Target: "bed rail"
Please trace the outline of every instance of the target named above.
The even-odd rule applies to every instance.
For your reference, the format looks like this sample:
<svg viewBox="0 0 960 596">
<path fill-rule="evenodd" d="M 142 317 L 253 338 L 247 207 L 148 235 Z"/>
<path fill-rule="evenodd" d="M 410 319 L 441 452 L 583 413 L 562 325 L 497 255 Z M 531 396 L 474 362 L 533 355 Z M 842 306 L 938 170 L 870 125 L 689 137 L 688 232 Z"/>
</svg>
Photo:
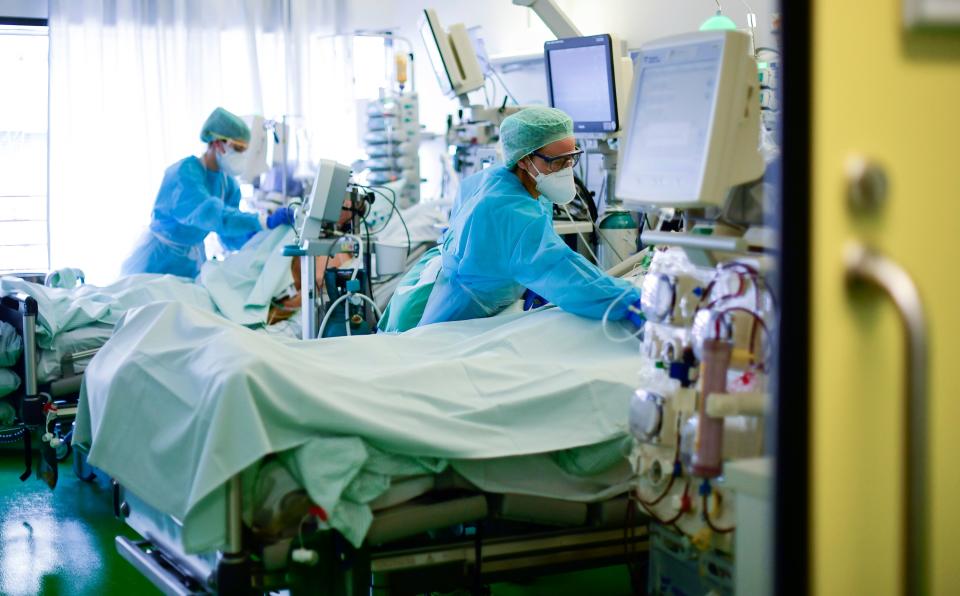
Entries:
<svg viewBox="0 0 960 596">
<path fill-rule="evenodd" d="M 190 575 L 178 566 L 176 561 L 164 555 L 161 550 L 153 548 L 152 544 L 146 540 L 135 541 L 118 535 L 115 539 L 115 545 L 119 554 L 132 565 L 147 579 L 162 592 L 169 596 L 190 596 L 210 593 Z"/>
</svg>

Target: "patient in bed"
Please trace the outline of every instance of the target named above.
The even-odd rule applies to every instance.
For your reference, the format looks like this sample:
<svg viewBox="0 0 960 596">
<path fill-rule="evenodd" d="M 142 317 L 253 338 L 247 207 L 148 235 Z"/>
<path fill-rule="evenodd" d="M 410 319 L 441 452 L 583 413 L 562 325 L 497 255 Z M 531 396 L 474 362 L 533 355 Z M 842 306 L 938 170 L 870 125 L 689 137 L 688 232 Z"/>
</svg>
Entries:
<svg viewBox="0 0 960 596">
<path fill-rule="evenodd" d="M 291 271 L 294 282 L 285 292 L 273 297 L 267 319 L 266 324 L 271 325 L 285 321 L 300 311 L 302 306 L 301 281 L 301 266 L 300 257 L 292 257 L 291 262 Z M 324 289 L 324 283 L 323 272 L 329 267 L 341 267 L 351 258 L 347 255 L 340 254 L 333 257 L 315 257 L 316 265 L 316 275 L 315 282 L 318 292 Z"/>
</svg>

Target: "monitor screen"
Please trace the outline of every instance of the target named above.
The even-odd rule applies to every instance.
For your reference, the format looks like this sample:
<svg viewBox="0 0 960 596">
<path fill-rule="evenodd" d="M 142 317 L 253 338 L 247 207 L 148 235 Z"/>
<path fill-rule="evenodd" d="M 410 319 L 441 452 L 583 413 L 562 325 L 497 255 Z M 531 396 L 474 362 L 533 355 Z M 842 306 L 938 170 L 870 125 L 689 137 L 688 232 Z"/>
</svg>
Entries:
<svg viewBox="0 0 960 596">
<path fill-rule="evenodd" d="M 718 83 L 723 55 L 723 40 L 711 40 L 700 43 L 659 49 L 644 54 L 639 65 L 639 79 L 634 82 L 635 88 L 623 162 L 619 175 L 618 190 L 620 194 L 644 200 L 694 202 L 700 197 L 715 109 Z"/>
<path fill-rule="evenodd" d="M 549 41 L 544 44 L 548 92 L 551 106 L 565 111 L 574 121 L 574 132 L 611 133 L 618 131 L 618 119 L 611 42 L 610 35 L 593 36 Z"/>
<path fill-rule="evenodd" d="M 451 79 L 442 57 L 442 53 L 440 47 L 440 38 L 445 34 L 438 22 L 433 19 L 428 11 L 424 11 L 424 17 L 420 27 L 420 33 L 427 51 L 429 61 L 433 68 L 442 92 L 446 95 L 451 95 L 454 91 Z"/>
</svg>

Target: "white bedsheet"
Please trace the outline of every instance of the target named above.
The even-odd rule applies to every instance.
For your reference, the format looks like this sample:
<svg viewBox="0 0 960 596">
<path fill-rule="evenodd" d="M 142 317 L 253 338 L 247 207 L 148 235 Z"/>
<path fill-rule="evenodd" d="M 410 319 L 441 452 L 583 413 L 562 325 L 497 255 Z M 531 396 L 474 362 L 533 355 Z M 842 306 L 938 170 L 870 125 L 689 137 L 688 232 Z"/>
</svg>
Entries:
<svg viewBox="0 0 960 596">
<path fill-rule="evenodd" d="M 463 460 L 466 475 L 483 486 L 487 469 L 470 461 L 512 457 L 537 459 L 544 470 L 552 464 L 538 455 L 610 441 L 626 433 L 628 400 L 635 387 L 639 358 L 636 344 L 616 344 L 604 338 L 599 323 L 550 309 L 533 313 L 427 326 L 401 335 L 382 335 L 299 342 L 273 339 L 180 303 L 153 304 L 130 312 L 88 368 L 74 440 L 91 445 L 90 460 L 161 511 L 185 521 L 184 547 L 192 553 L 220 547 L 223 541 L 224 482 L 241 471 L 251 472 L 265 455 L 280 452 L 316 502 L 331 513 L 332 524 L 358 545 L 371 521 L 368 503 L 388 488 L 391 475 L 437 472 L 453 460 Z M 591 485 L 569 475 L 540 487 L 544 493 L 582 499 L 597 498 L 610 486 Z M 538 493 L 533 480 L 524 492 Z"/>
</svg>

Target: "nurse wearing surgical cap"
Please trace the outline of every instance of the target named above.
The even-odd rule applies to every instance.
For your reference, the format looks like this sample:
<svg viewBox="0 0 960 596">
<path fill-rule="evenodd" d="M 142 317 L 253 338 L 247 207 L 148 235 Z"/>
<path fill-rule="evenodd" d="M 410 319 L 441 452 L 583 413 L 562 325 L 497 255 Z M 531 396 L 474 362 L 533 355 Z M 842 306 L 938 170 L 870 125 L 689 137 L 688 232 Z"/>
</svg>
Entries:
<svg viewBox="0 0 960 596">
<path fill-rule="evenodd" d="M 240 118 L 219 106 L 212 112 L 203 125 L 199 138 L 208 145 L 202 156 L 188 156 L 166 169 L 153 209 L 149 229 L 123 265 L 123 274 L 144 273 L 172 274 L 192 278 L 199 274 L 201 265 L 206 259 L 204 240 L 209 233 L 216 232 L 224 246 L 231 250 L 239 249 L 248 238 L 265 227 L 272 229 L 279 225 L 293 223 L 293 215 L 289 208 L 282 207 L 266 218 L 239 210 L 240 190 L 235 177 L 242 171 L 245 161 L 244 153 L 250 140 L 250 130 Z"/>
<path fill-rule="evenodd" d="M 499 129 L 506 165 L 487 169 L 464 180 L 454 206 L 448 231 L 429 261 L 422 261 L 401 284 L 379 325 L 383 331 L 402 331 L 419 325 L 492 316 L 518 300 L 528 290 L 574 314 L 599 320 L 613 303 L 609 317 L 615 320 L 628 318 L 639 326 L 642 322 L 639 306 L 640 292 L 628 282 L 607 275 L 582 256 L 568 247 L 554 230 L 552 204 L 568 204 L 576 194 L 572 169 L 582 152 L 575 147 L 572 119 L 559 109 L 531 106 L 505 119 Z"/>
</svg>

